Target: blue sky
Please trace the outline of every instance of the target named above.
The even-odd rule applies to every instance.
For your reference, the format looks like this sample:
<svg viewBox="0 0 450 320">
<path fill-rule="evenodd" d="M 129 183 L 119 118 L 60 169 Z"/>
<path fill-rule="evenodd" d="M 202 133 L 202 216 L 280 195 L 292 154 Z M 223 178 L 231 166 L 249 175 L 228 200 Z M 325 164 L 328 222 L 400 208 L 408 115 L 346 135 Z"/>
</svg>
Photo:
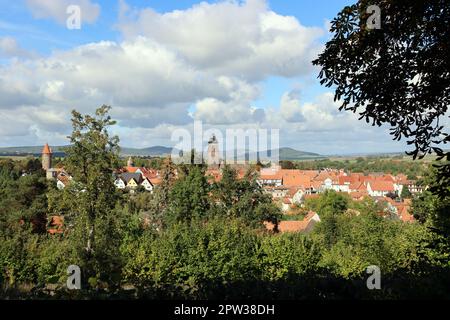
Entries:
<svg viewBox="0 0 450 320">
<path fill-rule="evenodd" d="M 316 79 L 317 71 L 310 62 L 322 48 L 328 37 L 327 24 L 343 7 L 354 1 L 318 0 L 287 1 L 283 0 L 213 1 L 201 3 L 196 1 L 104 0 L 32 0 L 14 1 L 0 0 L 0 116 L 7 121 L 14 118 L 11 112 L 22 115 L 18 125 L 3 125 L 0 129 L 0 146 L 49 144 L 63 144 L 70 129 L 70 108 L 76 108 L 90 113 L 100 103 L 113 104 L 113 114 L 120 122 L 115 132 L 119 134 L 123 145 L 141 147 L 161 144 L 171 145 L 170 133 L 177 128 L 189 128 L 194 119 L 201 120 L 208 126 L 222 129 L 256 127 L 281 129 L 281 145 L 324 154 L 395 151 L 404 150 L 404 143 L 392 142 L 385 128 L 374 128 L 356 120 L 354 114 L 338 113 L 330 89 L 321 87 Z M 70 30 L 64 25 L 67 15 L 64 11 L 69 3 L 81 6 L 82 26 L 80 30 Z"/>
</svg>

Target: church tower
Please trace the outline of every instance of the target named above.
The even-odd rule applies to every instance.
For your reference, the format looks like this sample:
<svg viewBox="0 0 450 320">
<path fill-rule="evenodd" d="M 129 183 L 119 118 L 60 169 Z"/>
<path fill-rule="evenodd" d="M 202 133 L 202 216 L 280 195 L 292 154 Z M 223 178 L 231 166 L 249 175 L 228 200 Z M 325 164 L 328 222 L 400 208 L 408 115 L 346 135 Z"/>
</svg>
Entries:
<svg viewBox="0 0 450 320">
<path fill-rule="evenodd" d="M 52 151 L 48 144 L 49 143 L 46 143 L 42 151 L 42 168 L 46 171 L 48 171 L 51 167 L 52 169 Z"/>
<path fill-rule="evenodd" d="M 130 156 L 127 162 L 127 167 L 134 167 L 134 163 L 131 156 Z"/>
<path fill-rule="evenodd" d="M 219 151 L 218 142 L 215 135 L 213 135 L 211 139 L 208 141 L 207 158 L 207 163 L 208 167 L 214 167 L 218 168 L 220 164 L 220 155 Z"/>
</svg>

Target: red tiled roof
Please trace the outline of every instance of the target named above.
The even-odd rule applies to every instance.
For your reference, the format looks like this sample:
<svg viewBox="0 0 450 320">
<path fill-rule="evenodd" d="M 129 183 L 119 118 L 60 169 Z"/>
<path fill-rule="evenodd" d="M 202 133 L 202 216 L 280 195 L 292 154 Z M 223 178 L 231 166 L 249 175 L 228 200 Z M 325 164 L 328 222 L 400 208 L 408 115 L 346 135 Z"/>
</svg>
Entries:
<svg viewBox="0 0 450 320">
<path fill-rule="evenodd" d="M 338 179 L 339 185 L 352 184 L 350 183 L 354 182 L 352 177 L 350 176 L 339 176 Z"/>
<path fill-rule="evenodd" d="M 399 210 L 399 212 L 398 213 L 401 220 L 405 222 L 411 222 L 415 221 L 415 218 L 409 212 L 409 206 L 405 205 Z"/>
<path fill-rule="evenodd" d="M 281 172 L 274 172 L 273 174 L 269 173 L 264 174 L 260 174 L 259 180 L 282 180 L 283 178 L 283 174 L 282 176 Z"/>
<path fill-rule="evenodd" d="M 310 176 L 304 174 L 302 170 L 296 170 L 282 169 L 281 172 L 283 180 L 283 185 L 289 187 L 298 187 L 302 186 L 308 189 L 311 185 L 311 180 Z"/>
<path fill-rule="evenodd" d="M 65 187 L 66 186 L 70 183 L 70 177 L 66 175 L 58 175 L 57 179 L 63 183 Z"/>
<path fill-rule="evenodd" d="M 388 181 L 384 181 L 372 180 L 374 181 L 369 181 L 370 186 L 373 191 L 394 191 L 395 189 L 393 183 Z"/>
<path fill-rule="evenodd" d="M 309 213 L 304 217 L 304 220 L 310 221 L 314 216 L 315 214 L 316 216 L 316 212 L 312 211 L 307 212 Z"/>
<path fill-rule="evenodd" d="M 316 190 L 317 190 L 321 187 L 322 183 L 321 181 L 313 181 L 315 180 L 311 181 L 311 187 Z"/>
<path fill-rule="evenodd" d="M 367 187 L 363 184 L 365 183 L 359 182 L 355 182 L 351 184 L 350 183 L 349 189 L 352 190 L 360 191 L 362 192 L 367 191 Z"/>
<path fill-rule="evenodd" d="M 311 179 L 317 176 L 320 173 L 316 170 L 299 170 L 300 173 L 304 175 L 309 176 Z"/>
<path fill-rule="evenodd" d="M 162 179 L 160 178 L 153 178 L 155 179 L 150 179 L 150 182 L 154 185 L 158 185 L 162 183 Z"/>
<path fill-rule="evenodd" d="M 125 167 L 125 170 L 130 173 L 134 173 L 140 168 L 136 167 Z"/>
<path fill-rule="evenodd" d="M 312 211 L 310 211 L 305 217 L 303 220 L 299 221 L 280 221 L 278 225 L 278 231 L 281 232 L 300 232 L 305 231 L 308 227 L 310 223 L 312 218 L 316 213 Z M 272 232 L 275 226 L 271 223 L 269 222 L 264 222 L 265 227 Z"/>
<path fill-rule="evenodd" d="M 280 221 L 278 225 L 278 231 L 281 232 L 299 232 L 305 230 L 309 222 L 310 221 L 306 221 L 302 220 L 303 221 Z M 273 231 L 275 226 L 275 225 L 269 222 L 264 222 L 264 224 L 268 230 Z"/>
<path fill-rule="evenodd" d="M 293 197 L 294 197 L 297 192 L 301 189 L 303 188 L 299 187 L 290 187 L 288 191 L 288 196 L 292 198 Z"/>
<path fill-rule="evenodd" d="M 366 196 L 368 196 L 368 194 L 367 190 L 361 190 L 363 191 L 358 191 L 350 192 L 350 196 L 353 198 L 351 199 L 358 200 Z"/>
</svg>

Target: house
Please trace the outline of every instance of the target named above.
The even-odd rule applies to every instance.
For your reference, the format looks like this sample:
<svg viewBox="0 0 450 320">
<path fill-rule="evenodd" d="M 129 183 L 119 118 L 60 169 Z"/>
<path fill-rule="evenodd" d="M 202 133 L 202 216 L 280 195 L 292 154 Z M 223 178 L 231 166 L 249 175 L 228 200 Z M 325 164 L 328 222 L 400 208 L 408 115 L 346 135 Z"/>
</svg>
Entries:
<svg viewBox="0 0 450 320">
<path fill-rule="evenodd" d="M 139 185 L 139 180 L 134 178 L 131 178 L 127 183 L 127 187 L 132 189 L 136 189 Z"/>
<path fill-rule="evenodd" d="M 354 182 L 349 185 L 349 192 L 367 192 L 367 186 L 362 182 Z"/>
<path fill-rule="evenodd" d="M 350 184 L 349 183 L 347 184 L 343 182 L 342 181 L 342 185 L 339 181 L 339 177 L 338 179 L 329 177 L 324 180 L 321 190 L 333 190 L 337 192 L 346 192 L 348 193 L 350 189 L 349 188 Z"/>
<path fill-rule="evenodd" d="M 412 180 L 407 180 L 406 182 L 406 186 L 411 194 L 415 194 L 423 192 L 424 188 L 424 187 L 418 184 L 417 183 L 416 181 Z"/>
<path fill-rule="evenodd" d="M 304 197 L 306 193 L 304 189 L 302 188 L 293 187 L 289 189 L 288 195 L 293 203 L 296 204 L 300 204 L 304 201 Z"/>
<path fill-rule="evenodd" d="M 395 187 L 393 183 L 389 181 L 375 180 L 370 180 L 367 184 L 367 190 L 370 196 L 375 197 L 383 197 L 390 193 L 394 193 L 395 191 Z"/>
<path fill-rule="evenodd" d="M 121 173 L 117 178 L 114 183 L 117 188 L 122 189 L 128 188 L 132 189 L 136 189 L 139 185 L 140 186 L 144 179 L 143 179 L 141 174 L 139 173 L 134 173 L 124 172 L 126 173 Z"/>
<path fill-rule="evenodd" d="M 272 198 L 275 199 L 282 198 L 286 197 L 288 192 L 288 188 L 282 187 L 283 186 L 277 187 L 265 186 L 264 188 L 265 192 L 271 194 Z"/>
<path fill-rule="evenodd" d="M 69 183 L 70 181 L 68 177 L 58 177 L 57 180 L 57 185 L 56 185 L 59 190 L 61 190 L 65 188 Z"/>
<path fill-rule="evenodd" d="M 414 222 L 415 220 L 414 216 L 409 213 L 409 206 L 405 205 L 399 208 L 397 213 L 399 217 L 400 220 L 404 222 Z"/>
<path fill-rule="evenodd" d="M 150 179 L 145 177 L 142 182 L 141 184 L 145 189 L 147 191 L 151 192 L 153 191 L 153 187 L 154 187 L 150 180 Z"/>
<path fill-rule="evenodd" d="M 319 215 L 311 210 L 302 221 L 280 221 L 278 225 L 278 231 L 282 233 L 285 232 L 292 232 L 309 233 L 314 227 L 317 223 L 321 221 Z M 271 231 L 274 231 L 275 225 L 269 222 L 264 222 L 265 228 Z"/>
<path fill-rule="evenodd" d="M 311 186 L 311 178 L 303 173 L 302 170 L 291 169 L 291 170 L 282 169 L 280 172 L 282 177 L 282 182 L 283 186 L 288 187 L 299 187 L 310 188 Z"/>
<path fill-rule="evenodd" d="M 283 183 L 283 177 L 281 173 L 277 172 L 263 172 L 263 170 L 261 170 L 260 174 L 257 180 L 258 183 L 263 186 L 274 186 L 278 187 L 282 185 Z"/>
<path fill-rule="evenodd" d="M 118 177 L 114 182 L 115 187 L 119 189 L 125 189 L 126 187 L 126 182 L 122 177 Z"/>
<path fill-rule="evenodd" d="M 287 212 L 290 210 L 292 204 L 291 200 L 287 197 L 286 197 L 282 199 L 281 206 L 281 210 L 286 213 Z"/>
</svg>

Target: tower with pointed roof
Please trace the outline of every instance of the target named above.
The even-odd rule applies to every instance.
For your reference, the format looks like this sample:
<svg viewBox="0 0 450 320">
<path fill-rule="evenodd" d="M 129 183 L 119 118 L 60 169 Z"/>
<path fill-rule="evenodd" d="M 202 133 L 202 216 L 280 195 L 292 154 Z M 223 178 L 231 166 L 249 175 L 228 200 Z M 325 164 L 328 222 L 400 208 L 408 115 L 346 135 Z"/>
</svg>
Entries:
<svg viewBox="0 0 450 320">
<path fill-rule="evenodd" d="M 49 143 L 46 143 L 42 151 L 42 168 L 46 171 L 47 171 L 52 168 L 52 151 L 48 144 Z"/>
<path fill-rule="evenodd" d="M 208 141 L 207 158 L 207 163 L 208 167 L 213 168 L 218 168 L 220 165 L 220 158 L 218 142 L 215 135 L 213 135 L 211 139 Z"/>
</svg>

